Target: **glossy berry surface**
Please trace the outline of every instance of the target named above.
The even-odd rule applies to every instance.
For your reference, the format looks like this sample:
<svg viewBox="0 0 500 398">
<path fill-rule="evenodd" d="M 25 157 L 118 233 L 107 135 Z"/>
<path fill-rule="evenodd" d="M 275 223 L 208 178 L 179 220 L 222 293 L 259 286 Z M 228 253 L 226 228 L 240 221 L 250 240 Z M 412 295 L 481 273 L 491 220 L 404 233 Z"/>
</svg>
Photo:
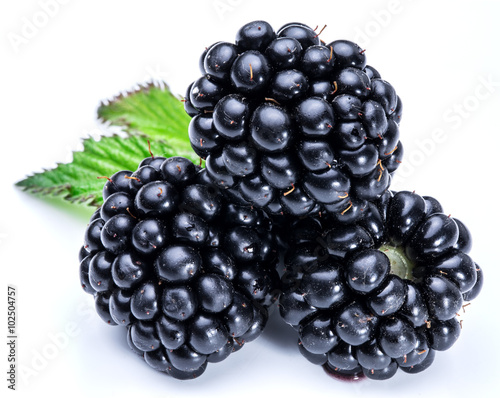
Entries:
<svg viewBox="0 0 500 398">
<path fill-rule="evenodd" d="M 128 343 L 131 349 L 140 355 L 153 368 L 179 379 L 192 379 L 202 374 L 209 362 L 220 362 L 262 333 L 267 322 L 269 306 L 277 300 L 279 277 L 275 267 L 277 248 L 268 216 L 260 210 L 234 203 L 206 177 L 207 170 L 198 168 L 189 160 L 181 157 L 161 158 L 152 157 L 143 160 L 136 171 L 117 172 L 104 186 L 104 203 L 93 215 L 84 234 L 84 244 L 79 254 L 81 284 L 85 292 L 93 295 L 97 314 L 108 324 L 125 326 L 128 330 Z M 231 48 L 218 48 L 217 57 L 231 56 Z"/>
<path fill-rule="evenodd" d="M 418 373 L 428 368 L 433 362 L 436 352 L 450 349 L 460 336 L 461 324 L 460 314 L 465 304 L 479 295 L 483 282 L 483 271 L 470 257 L 471 233 L 463 223 L 444 213 L 441 204 L 433 197 L 422 197 L 413 191 L 386 192 L 378 201 L 364 204 L 365 210 L 355 219 L 341 222 L 331 214 L 291 220 L 284 227 L 282 245 L 286 248 L 284 259 L 286 269 L 282 277 L 283 292 L 279 300 L 280 317 L 297 331 L 300 352 L 311 362 L 322 366 L 332 377 L 358 379 L 363 376 L 376 380 L 383 380 L 394 376 L 399 368 L 407 373 Z"/>
<path fill-rule="evenodd" d="M 236 191 L 248 203 L 273 215 L 303 216 L 326 212 L 348 218 L 359 202 L 376 200 L 389 189 L 392 175 L 402 161 L 403 151 L 399 133 L 402 105 L 393 87 L 373 68 L 367 65 L 365 50 L 349 40 L 337 40 L 327 43 L 320 39 L 320 33 L 301 23 L 289 23 L 276 30 L 266 21 L 252 21 L 239 29 L 233 42 L 217 42 L 202 53 L 202 76 L 190 85 L 185 101 L 186 112 L 192 117 L 189 129 L 190 141 L 195 152 L 207 162 L 207 173 L 216 185 Z"/>
</svg>

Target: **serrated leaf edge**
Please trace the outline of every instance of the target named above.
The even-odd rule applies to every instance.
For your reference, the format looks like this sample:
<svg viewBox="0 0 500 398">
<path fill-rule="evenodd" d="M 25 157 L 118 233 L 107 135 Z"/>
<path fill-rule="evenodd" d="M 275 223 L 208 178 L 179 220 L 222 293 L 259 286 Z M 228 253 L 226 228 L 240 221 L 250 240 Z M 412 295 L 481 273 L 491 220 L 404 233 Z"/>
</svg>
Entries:
<svg viewBox="0 0 500 398">
<path fill-rule="evenodd" d="M 133 86 L 132 89 L 119 92 L 119 93 L 109 98 L 101 100 L 97 108 L 97 114 L 99 114 L 98 110 L 102 107 L 110 106 L 112 103 L 120 101 L 130 96 L 141 93 L 145 93 L 152 88 L 156 88 L 162 90 L 168 90 L 171 95 L 176 98 L 180 101 L 185 100 L 183 96 L 176 95 L 171 92 L 169 85 L 165 82 L 160 82 L 151 80 L 143 83 L 138 83 Z M 98 116 L 97 120 L 102 123 L 106 123 L 111 124 L 110 122 Z"/>
</svg>

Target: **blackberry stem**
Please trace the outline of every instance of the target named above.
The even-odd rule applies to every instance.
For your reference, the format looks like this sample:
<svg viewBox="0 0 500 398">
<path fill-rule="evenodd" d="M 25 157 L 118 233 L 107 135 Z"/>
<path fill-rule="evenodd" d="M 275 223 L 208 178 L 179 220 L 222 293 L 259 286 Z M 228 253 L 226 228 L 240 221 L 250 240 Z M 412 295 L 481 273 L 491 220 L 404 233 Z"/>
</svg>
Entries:
<svg viewBox="0 0 500 398">
<path fill-rule="evenodd" d="M 403 247 L 392 246 L 383 244 L 385 245 L 380 246 L 378 250 L 382 252 L 389 258 L 391 266 L 391 273 L 396 275 L 403 279 L 413 280 L 413 272 L 414 264 L 408 259 L 406 255 Z"/>
</svg>

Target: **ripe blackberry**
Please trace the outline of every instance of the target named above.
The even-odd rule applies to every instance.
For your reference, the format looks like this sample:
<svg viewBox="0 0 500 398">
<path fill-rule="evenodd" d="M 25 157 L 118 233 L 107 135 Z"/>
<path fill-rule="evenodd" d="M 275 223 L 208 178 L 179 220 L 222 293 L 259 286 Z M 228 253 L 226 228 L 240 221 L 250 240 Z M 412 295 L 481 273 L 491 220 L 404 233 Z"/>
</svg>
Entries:
<svg viewBox="0 0 500 398">
<path fill-rule="evenodd" d="M 270 221 L 263 211 L 235 204 L 227 199 L 207 178 L 205 169 L 201 169 L 188 160 L 180 157 L 164 158 L 152 157 L 143 160 L 136 171 L 121 171 L 112 176 L 104 186 L 104 203 L 93 215 L 84 234 L 84 244 L 79 254 L 81 284 L 85 292 L 94 295 L 97 314 L 108 324 L 128 327 L 128 344 L 153 368 L 180 379 L 189 379 L 202 375 L 208 362 L 219 362 L 244 345 L 258 337 L 266 325 L 269 307 L 277 298 L 279 276 L 275 268 L 276 246 L 271 231 Z"/>
<path fill-rule="evenodd" d="M 200 59 L 202 76 L 189 86 L 185 102 L 185 110 L 192 118 L 189 128 L 190 141 L 195 152 L 206 161 L 207 173 L 218 186 L 235 190 L 249 203 L 271 214 L 287 214 L 302 216 L 320 211 L 341 214 L 350 212 L 351 204 L 380 197 L 389 187 L 392 174 L 398 167 L 403 155 L 403 147 L 399 139 L 399 124 L 402 112 L 402 103 L 394 89 L 374 68 L 367 65 L 365 51 L 356 44 L 346 40 L 337 40 L 327 44 L 319 39 L 319 33 L 302 23 L 290 23 L 275 31 L 266 21 L 253 21 L 243 26 L 237 33 L 235 43 L 218 42 L 207 48 Z"/>
<path fill-rule="evenodd" d="M 471 233 L 461 221 L 445 214 L 437 199 L 405 191 L 394 193 L 388 191 L 377 202 L 367 204 L 366 216 L 359 221 L 341 224 L 329 215 L 317 216 L 290 221 L 285 258 L 286 270 L 282 277 L 283 292 L 278 303 L 283 320 L 297 330 L 300 352 L 311 362 L 322 366 L 330 374 L 345 378 L 365 376 L 374 379 L 385 379 L 394 375 L 398 368 L 409 373 L 417 373 L 430 366 L 436 352 L 449 349 L 460 335 L 462 324 L 458 314 L 465 302 L 474 299 L 480 292 L 483 281 L 482 270 L 468 254 L 471 248 Z"/>
</svg>

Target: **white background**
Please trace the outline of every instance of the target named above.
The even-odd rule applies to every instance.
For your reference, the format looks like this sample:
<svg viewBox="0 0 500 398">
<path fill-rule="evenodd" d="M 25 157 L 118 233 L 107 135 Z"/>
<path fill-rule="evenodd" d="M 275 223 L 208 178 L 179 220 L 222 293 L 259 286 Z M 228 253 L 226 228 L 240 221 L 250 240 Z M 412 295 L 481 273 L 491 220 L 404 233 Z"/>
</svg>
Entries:
<svg viewBox="0 0 500 398">
<path fill-rule="evenodd" d="M 1 202 L 0 215 L 0 295 L 5 297 L 8 283 L 18 287 L 18 361 L 23 371 L 18 373 L 17 396 L 49 395 L 62 392 L 74 397 L 118 395 L 156 397 L 362 396 L 382 397 L 493 396 L 500 376 L 499 322 L 497 288 L 500 275 L 498 260 L 498 204 L 500 77 L 498 39 L 500 35 L 500 3 L 493 1 L 281 1 L 241 0 L 167 1 L 27 0 L 0 4 L 0 121 Z M 155 372 L 126 348 L 123 330 L 105 325 L 92 310 L 92 299 L 79 288 L 77 255 L 90 213 L 77 213 L 19 191 L 13 184 L 28 174 L 71 160 L 71 151 L 81 149 L 81 138 L 101 133 L 94 115 L 99 102 L 148 79 L 166 80 L 175 94 L 183 95 L 188 84 L 199 76 L 198 58 L 205 47 L 218 40 L 233 41 L 238 27 L 254 19 L 265 19 L 277 28 L 286 22 L 297 21 L 320 27 L 327 25 L 321 37 L 327 42 L 343 38 L 353 40 L 366 49 L 367 59 L 396 89 L 405 104 L 401 128 L 406 157 L 392 188 L 412 190 L 438 198 L 447 212 L 465 222 L 475 238 L 471 256 L 483 267 L 486 279 L 483 292 L 460 316 L 464 320 L 461 338 L 451 350 L 438 354 L 430 370 L 415 376 L 401 372 L 386 382 L 366 381 L 348 384 L 328 378 L 320 368 L 305 361 L 296 349 L 294 333 L 274 313 L 263 336 L 222 363 L 209 366 L 202 378 L 184 383 Z M 0 305 L 0 334 L 6 338 L 6 302 Z M 7 353 L 2 342 L 0 379 L 6 380 Z M 0 387 L 4 393 L 8 382 L 2 380 Z"/>
</svg>

